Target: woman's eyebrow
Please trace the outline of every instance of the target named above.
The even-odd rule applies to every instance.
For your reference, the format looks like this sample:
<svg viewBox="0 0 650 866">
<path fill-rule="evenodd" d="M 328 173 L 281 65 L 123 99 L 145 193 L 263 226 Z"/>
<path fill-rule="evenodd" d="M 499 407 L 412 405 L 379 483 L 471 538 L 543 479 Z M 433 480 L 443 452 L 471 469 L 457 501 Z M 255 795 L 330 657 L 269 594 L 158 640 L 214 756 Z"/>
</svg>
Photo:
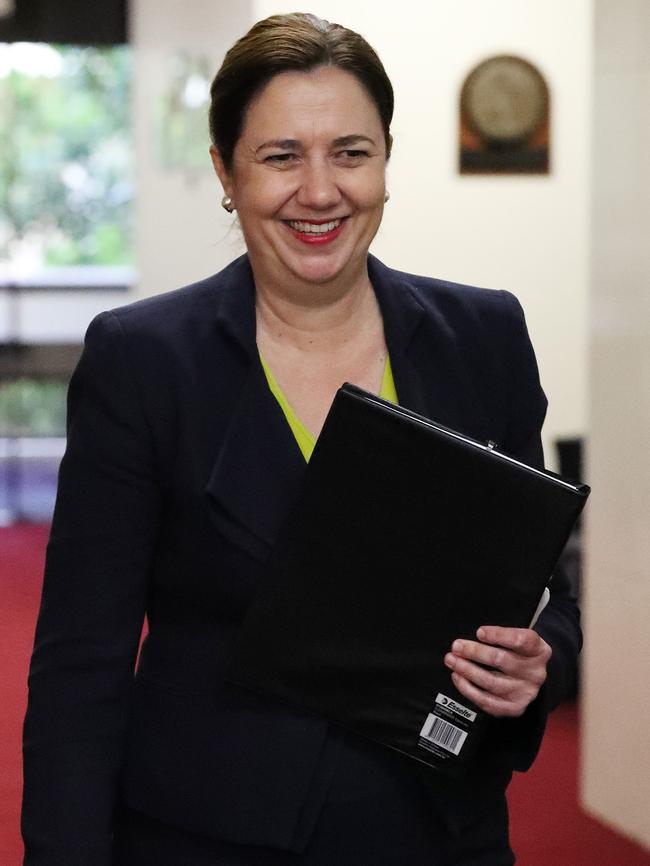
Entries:
<svg viewBox="0 0 650 866">
<path fill-rule="evenodd" d="M 256 148 L 255 153 L 258 153 L 263 150 L 269 148 L 284 149 L 291 150 L 302 149 L 303 145 L 299 140 L 288 138 L 286 139 L 273 139 L 265 142 Z M 349 147 L 362 142 L 367 142 L 374 146 L 377 144 L 372 138 L 363 134 L 349 134 L 335 139 L 332 143 L 334 147 Z"/>
<path fill-rule="evenodd" d="M 262 150 L 267 148 L 288 149 L 297 149 L 302 147 L 301 143 L 296 139 L 274 139 L 266 142 L 257 147 L 255 152 L 257 153 Z"/>
<path fill-rule="evenodd" d="M 336 147 L 348 147 L 363 142 L 367 142 L 374 146 L 377 143 L 371 138 L 362 134 L 353 134 L 344 136 L 334 139 L 333 145 Z"/>
</svg>

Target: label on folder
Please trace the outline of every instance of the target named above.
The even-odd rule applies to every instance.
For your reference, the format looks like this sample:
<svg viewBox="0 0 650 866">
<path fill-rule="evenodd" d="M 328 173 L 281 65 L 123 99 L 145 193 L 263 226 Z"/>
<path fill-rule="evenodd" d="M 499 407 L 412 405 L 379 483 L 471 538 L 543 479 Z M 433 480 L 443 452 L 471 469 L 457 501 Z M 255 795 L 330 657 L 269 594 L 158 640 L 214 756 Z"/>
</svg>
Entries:
<svg viewBox="0 0 650 866">
<path fill-rule="evenodd" d="M 456 756 L 460 755 L 461 751 L 477 717 L 477 713 L 446 695 L 438 692 L 433 710 L 428 716 L 420 732 L 418 745 L 439 756 L 445 758 L 452 754 Z"/>
</svg>

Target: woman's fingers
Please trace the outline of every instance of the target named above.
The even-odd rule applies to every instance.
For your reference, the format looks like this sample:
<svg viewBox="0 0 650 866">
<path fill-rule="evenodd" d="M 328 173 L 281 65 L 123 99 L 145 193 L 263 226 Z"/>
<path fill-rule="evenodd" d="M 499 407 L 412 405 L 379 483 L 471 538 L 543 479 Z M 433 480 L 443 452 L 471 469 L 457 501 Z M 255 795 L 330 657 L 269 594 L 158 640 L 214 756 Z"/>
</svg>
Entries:
<svg viewBox="0 0 650 866">
<path fill-rule="evenodd" d="M 532 657 L 538 655 L 546 647 L 550 656 L 550 649 L 537 632 L 531 629 L 496 626 L 481 626 L 477 631 L 477 638 L 485 644 L 496 645 L 509 649 L 515 652 L 519 655 Z"/>
<path fill-rule="evenodd" d="M 537 695 L 538 688 L 524 682 L 518 683 L 508 695 L 501 696 L 477 687 L 473 682 L 454 672 L 451 677 L 455 686 L 462 695 L 488 714 L 495 717 L 517 717 L 522 715 L 527 707 Z"/>
<path fill-rule="evenodd" d="M 453 671 L 452 680 L 461 693 L 489 714 L 497 716 L 519 716 L 536 697 L 546 677 L 546 666 L 551 654 L 550 646 L 532 629 L 522 629 L 494 626 L 483 626 L 477 632 L 478 641 L 459 639 L 454 642 L 450 652 L 445 657 L 445 664 Z"/>
</svg>

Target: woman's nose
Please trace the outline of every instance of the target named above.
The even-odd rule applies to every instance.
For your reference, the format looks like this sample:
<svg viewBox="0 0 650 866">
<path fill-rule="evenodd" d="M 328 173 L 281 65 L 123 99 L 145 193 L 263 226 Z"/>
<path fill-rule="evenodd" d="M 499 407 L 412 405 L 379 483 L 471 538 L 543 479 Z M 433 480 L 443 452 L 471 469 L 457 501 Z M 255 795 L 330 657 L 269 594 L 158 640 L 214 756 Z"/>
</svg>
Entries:
<svg viewBox="0 0 650 866">
<path fill-rule="evenodd" d="M 301 170 L 300 185 L 297 195 L 297 200 L 300 205 L 320 210 L 329 209 L 337 204 L 342 197 L 335 178 L 335 169 L 324 162 L 314 163 L 305 163 Z"/>
</svg>

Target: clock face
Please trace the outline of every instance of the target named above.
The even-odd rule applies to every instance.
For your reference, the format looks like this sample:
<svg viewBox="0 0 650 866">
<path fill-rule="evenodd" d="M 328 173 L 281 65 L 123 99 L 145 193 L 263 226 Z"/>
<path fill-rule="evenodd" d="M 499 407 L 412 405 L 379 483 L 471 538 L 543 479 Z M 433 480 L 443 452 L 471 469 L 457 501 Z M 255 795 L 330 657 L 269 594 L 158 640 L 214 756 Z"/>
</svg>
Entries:
<svg viewBox="0 0 650 866">
<path fill-rule="evenodd" d="M 467 122 L 481 138 L 497 143 L 515 143 L 526 139 L 536 131 L 546 116 L 548 97 L 546 85 L 541 75 L 531 64 L 520 58 L 504 55 L 488 59 L 475 68 L 466 81 L 461 98 L 462 109 Z"/>
</svg>

